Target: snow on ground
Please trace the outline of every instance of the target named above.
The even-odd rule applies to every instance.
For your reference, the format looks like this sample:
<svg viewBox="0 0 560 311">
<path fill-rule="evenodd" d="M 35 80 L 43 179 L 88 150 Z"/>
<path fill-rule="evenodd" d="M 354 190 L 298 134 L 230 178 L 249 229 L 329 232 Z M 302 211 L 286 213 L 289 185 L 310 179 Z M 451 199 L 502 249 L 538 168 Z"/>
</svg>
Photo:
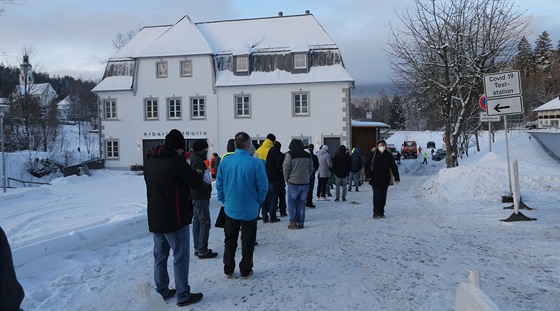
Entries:
<svg viewBox="0 0 560 311">
<path fill-rule="evenodd" d="M 560 164 L 548 157 L 538 143 L 523 131 L 514 131 L 509 137 L 511 159 L 518 159 L 522 201 L 536 210 L 520 212 L 539 220 L 524 222 L 500 222 L 512 214 L 513 210 L 504 210 L 501 196 L 509 191 L 504 133 L 497 133 L 492 152 L 488 152 L 487 133 L 480 136 L 481 152 L 471 148 L 469 156 L 459 159 L 459 167 L 446 170 L 444 161 L 421 164 L 421 158 L 404 160 L 400 167 L 401 184 L 389 188 L 385 219 L 372 219 L 372 191 L 368 184 L 347 194 L 348 202 L 315 202 L 317 207 L 306 211 L 306 227 L 302 230 L 287 230 L 288 218 L 274 224 L 259 223 L 253 277 L 240 281 L 238 269 L 231 280 L 223 276 L 223 231 L 213 227 L 210 234 L 210 246 L 221 255 L 216 259 L 201 259 L 191 256 L 189 280 L 193 291 L 201 291 L 206 296 L 192 309 L 223 310 L 453 310 L 455 305 L 455 292 L 458 285 L 467 281 L 469 269 L 481 271 L 481 289 L 503 310 L 560 310 Z M 22 306 L 26 310 L 137 310 L 142 302 L 137 288 L 148 281 L 153 286 L 152 238 L 147 229 L 145 186 L 142 176 L 127 171 L 93 171 L 92 176 L 72 176 L 53 180 L 52 184 L 34 188 L 10 189 L 0 196 L 0 225 L 5 230 L 12 247 L 17 275 L 25 290 L 26 296 Z M 399 147 L 404 139 L 414 139 L 424 148 L 430 139 L 441 147 L 441 132 L 398 132 L 387 140 Z M 213 192 L 211 211 L 214 220 L 220 205 Z M 179 310 L 173 299 L 165 305 L 165 310 Z"/>
</svg>

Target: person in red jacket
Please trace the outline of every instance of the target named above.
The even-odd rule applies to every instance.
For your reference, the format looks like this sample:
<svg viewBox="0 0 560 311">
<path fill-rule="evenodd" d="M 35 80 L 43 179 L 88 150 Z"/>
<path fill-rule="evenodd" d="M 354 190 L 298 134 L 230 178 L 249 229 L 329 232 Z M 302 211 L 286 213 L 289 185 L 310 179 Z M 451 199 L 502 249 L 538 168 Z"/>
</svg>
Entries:
<svg viewBox="0 0 560 311">
<path fill-rule="evenodd" d="M 201 189 L 204 185 L 204 181 L 187 163 L 183 155 L 186 146 L 183 134 L 174 128 L 167 135 L 162 149 L 157 154 L 153 154 L 146 162 L 144 169 L 144 175 L 147 191 L 147 211 L 149 231 L 153 233 L 154 245 L 154 276 L 156 291 L 166 300 L 172 297 L 177 293 L 177 306 L 185 306 L 199 301 L 203 297 L 203 293 L 192 293 L 188 283 L 190 242 L 189 225 L 192 221 L 193 209 L 190 192 L 190 188 Z M 169 277 L 167 269 L 167 260 L 171 250 L 173 250 L 173 266 L 176 289 L 169 289 Z"/>
</svg>

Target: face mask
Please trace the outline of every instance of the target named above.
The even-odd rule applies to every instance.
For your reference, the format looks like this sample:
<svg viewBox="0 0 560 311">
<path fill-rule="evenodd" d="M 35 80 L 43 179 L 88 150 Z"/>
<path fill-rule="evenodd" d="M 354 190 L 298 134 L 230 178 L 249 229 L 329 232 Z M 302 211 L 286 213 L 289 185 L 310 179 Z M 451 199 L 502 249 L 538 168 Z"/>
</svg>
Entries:
<svg viewBox="0 0 560 311">
<path fill-rule="evenodd" d="M 379 146 L 378 149 L 380 152 L 381 153 L 383 153 L 385 149 L 385 147 L 383 146 Z"/>
</svg>

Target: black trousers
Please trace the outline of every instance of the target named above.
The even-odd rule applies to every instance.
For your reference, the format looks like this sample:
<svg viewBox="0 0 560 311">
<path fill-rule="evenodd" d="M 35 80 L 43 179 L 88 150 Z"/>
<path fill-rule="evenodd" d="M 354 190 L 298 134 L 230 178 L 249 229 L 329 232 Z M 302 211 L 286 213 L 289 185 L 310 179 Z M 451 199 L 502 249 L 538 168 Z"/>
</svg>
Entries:
<svg viewBox="0 0 560 311">
<path fill-rule="evenodd" d="M 386 204 L 386 200 L 387 196 L 388 186 L 380 186 L 372 185 L 373 193 L 373 211 L 374 215 L 383 216 L 384 216 L 384 208 Z"/>
<path fill-rule="evenodd" d="M 314 174 L 310 177 L 309 182 L 309 188 L 307 193 L 306 204 L 307 205 L 309 206 L 313 204 L 312 200 L 313 198 L 313 190 L 315 182 L 315 174 Z"/>
<path fill-rule="evenodd" d="M 279 197 L 278 204 L 279 210 L 281 214 L 285 214 L 287 213 L 286 196 L 286 186 L 285 182 L 281 181 L 279 186 L 279 190 L 278 199 Z"/>
<path fill-rule="evenodd" d="M 241 228 L 241 236 L 242 250 L 241 252 L 242 258 L 239 264 L 239 268 L 242 275 L 247 275 L 251 270 L 253 266 L 253 256 L 257 230 L 257 220 L 246 221 L 233 219 L 226 215 L 225 228 L 225 242 L 223 262 L 224 264 L 224 273 L 229 274 L 233 273 L 235 269 L 235 255 L 238 244 L 239 232 Z"/>
</svg>

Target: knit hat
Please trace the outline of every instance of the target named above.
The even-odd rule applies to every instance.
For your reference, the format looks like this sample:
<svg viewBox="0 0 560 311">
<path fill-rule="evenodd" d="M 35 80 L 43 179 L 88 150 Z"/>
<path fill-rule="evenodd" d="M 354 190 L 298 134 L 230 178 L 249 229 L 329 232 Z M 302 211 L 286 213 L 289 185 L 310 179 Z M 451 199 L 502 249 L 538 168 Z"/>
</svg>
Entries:
<svg viewBox="0 0 560 311">
<path fill-rule="evenodd" d="M 276 136 L 274 134 L 270 133 L 265 137 L 268 139 L 272 141 L 273 142 L 277 141 L 276 140 Z"/>
<path fill-rule="evenodd" d="M 192 148 L 194 152 L 195 151 L 203 151 L 203 150 L 208 148 L 209 146 L 205 140 L 196 140 L 193 144 Z"/>
<path fill-rule="evenodd" d="M 166 135 L 164 145 L 166 148 L 175 149 L 185 149 L 185 142 L 184 137 L 181 132 L 176 129 L 173 129 Z"/>
<path fill-rule="evenodd" d="M 386 147 L 387 144 L 385 140 L 381 139 L 382 140 L 377 141 L 376 145 L 380 145 L 378 144 L 383 143 Z"/>
</svg>

